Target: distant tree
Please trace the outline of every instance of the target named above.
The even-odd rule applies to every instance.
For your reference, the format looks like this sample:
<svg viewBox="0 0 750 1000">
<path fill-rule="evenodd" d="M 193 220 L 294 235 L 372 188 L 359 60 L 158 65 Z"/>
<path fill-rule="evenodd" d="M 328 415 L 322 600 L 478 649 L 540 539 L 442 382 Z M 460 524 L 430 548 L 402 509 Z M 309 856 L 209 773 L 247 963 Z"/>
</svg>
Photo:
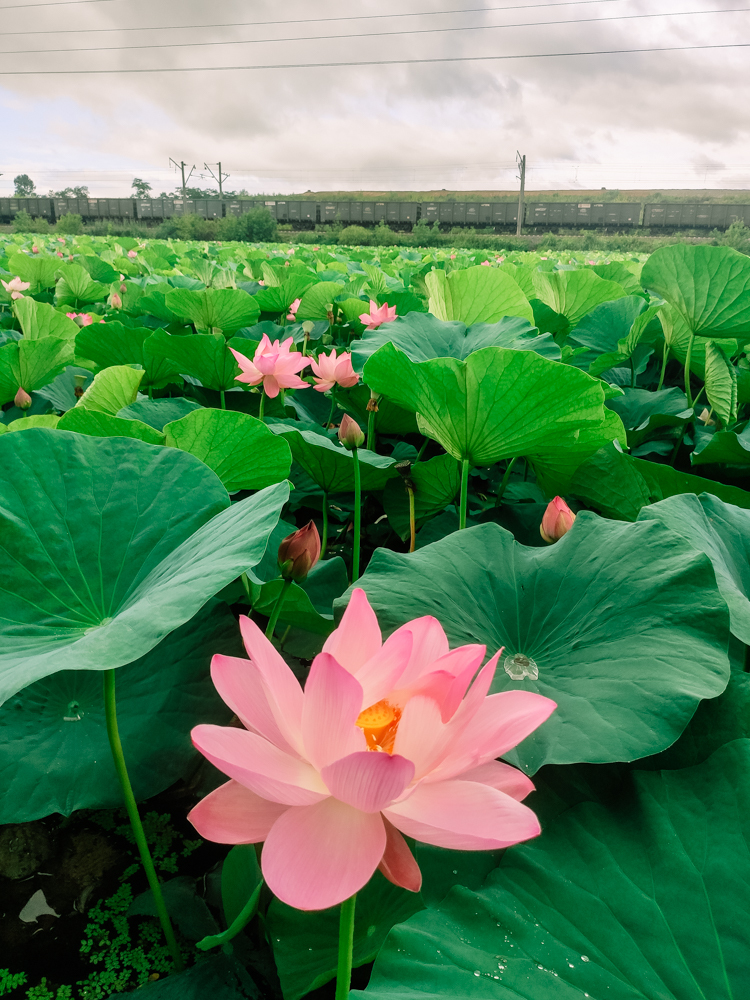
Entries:
<svg viewBox="0 0 750 1000">
<path fill-rule="evenodd" d="M 20 174 L 15 177 L 13 182 L 15 187 L 15 197 L 29 197 L 35 195 L 35 184 L 27 174 Z"/>
<path fill-rule="evenodd" d="M 151 184 L 137 177 L 134 178 L 131 186 L 135 193 L 137 198 L 142 199 L 148 198 L 152 189 Z"/>
<path fill-rule="evenodd" d="M 85 198 L 89 197 L 89 190 L 88 186 L 70 186 L 58 191 L 50 192 L 50 195 L 54 197 L 69 198 Z"/>
</svg>

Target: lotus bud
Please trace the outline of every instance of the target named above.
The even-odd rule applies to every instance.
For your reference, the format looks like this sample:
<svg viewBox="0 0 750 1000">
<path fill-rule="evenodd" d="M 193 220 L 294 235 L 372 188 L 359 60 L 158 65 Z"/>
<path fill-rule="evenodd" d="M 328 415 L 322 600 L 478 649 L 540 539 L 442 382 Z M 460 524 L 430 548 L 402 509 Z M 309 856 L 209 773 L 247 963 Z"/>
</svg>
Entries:
<svg viewBox="0 0 750 1000">
<path fill-rule="evenodd" d="M 361 446 L 365 440 L 365 435 L 359 425 L 347 414 L 344 415 L 339 428 L 338 435 L 340 443 L 348 450 L 352 450 Z"/>
<path fill-rule="evenodd" d="M 561 539 L 572 527 L 576 516 L 561 497 L 556 496 L 548 505 L 544 514 L 540 528 L 540 533 L 545 542 L 551 544 Z"/>
<path fill-rule="evenodd" d="M 18 409 L 26 410 L 30 408 L 32 404 L 32 397 L 20 386 L 14 398 L 14 404 Z"/>
<path fill-rule="evenodd" d="M 34 254 L 38 254 L 39 252 L 39 247 L 37 246 L 32 246 L 32 253 Z"/>
<path fill-rule="evenodd" d="M 279 546 L 278 555 L 278 564 L 281 575 L 285 580 L 302 581 L 306 578 L 319 559 L 321 551 L 321 541 L 315 523 L 311 520 L 306 526 L 284 538 Z"/>
<path fill-rule="evenodd" d="M 127 291 L 127 287 L 125 283 L 120 284 L 120 293 L 123 294 Z"/>
<path fill-rule="evenodd" d="M 122 300 L 119 294 L 113 293 L 110 298 L 110 304 L 112 308 L 118 309 L 122 309 Z"/>
</svg>

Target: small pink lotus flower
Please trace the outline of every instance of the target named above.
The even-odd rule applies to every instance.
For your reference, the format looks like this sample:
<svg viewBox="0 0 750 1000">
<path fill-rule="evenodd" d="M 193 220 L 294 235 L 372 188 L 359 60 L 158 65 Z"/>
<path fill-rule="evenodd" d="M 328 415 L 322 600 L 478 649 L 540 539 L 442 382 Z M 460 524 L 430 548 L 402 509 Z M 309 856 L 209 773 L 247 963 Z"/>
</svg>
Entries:
<svg viewBox="0 0 750 1000">
<path fill-rule="evenodd" d="M 65 245 L 66 241 L 63 237 L 57 237 L 57 241 L 64 245 Z"/>
<path fill-rule="evenodd" d="M 287 536 L 283 539 L 279 547 L 277 560 L 280 573 L 284 579 L 290 579 L 296 582 L 304 580 L 317 563 L 320 557 L 321 549 L 321 540 L 315 523 L 311 520 L 306 526 Z"/>
<path fill-rule="evenodd" d="M 323 393 L 337 385 L 346 388 L 352 387 L 358 383 L 360 376 L 353 370 L 350 352 L 343 352 L 339 357 L 334 347 L 328 356 L 323 353 L 319 354 L 317 360 L 313 359 L 311 363 L 311 368 L 315 374 L 314 379 L 316 383 L 315 390 Z"/>
<path fill-rule="evenodd" d="M 137 257 L 137 251 L 133 249 L 130 249 L 127 254 L 128 258 L 133 259 Z"/>
<path fill-rule="evenodd" d="M 572 528 L 576 516 L 561 497 L 557 496 L 547 505 L 540 527 L 540 535 L 547 543 L 551 544 L 557 541 Z"/>
<path fill-rule="evenodd" d="M 110 304 L 112 308 L 118 309 L 122 309 L 122 300 L 119 294 L 113 292 L 110 298 Z"/>
<path fill-rule="evenodd" d="M 295 319 L 296 313 L 299 307 L 301 300 L 302 299 L 298 298 L 293 301 L 289 307 L 289 311 L 286 317 L 288 321 L 294 321 Z"/>
<path fill-rule="evenodd" d="M 67 317 L 77 323 L 80 327 L 85 327 L 94 323 L 94 319 L 92 315 L 84 313 L 78 313 L 73 312 L 65 314 Z M 104 322 L 103 319 L 98 322 Z"/>
<path fill-rule="evenodd" d="M 18 276 L 12 278 L 10 282 L 6 282 L 0 278 L 0 284 L 2 284 L 6 292 L 10 293 L 12 300 L 16 300 L 24 297 L 22 293 L 30 288 L 30 283 L 21 281 L 21 280 Z"/>
<path fill-rule="evenodd" d="M 241 375 L 236 377 L 237 381 L 252 385 L 263 384 L 264 391 L 270 398 L 275 398 L 281 389 L 291 388 L 300 389 L 308 388 L 309 384 L 300 378 L 296 374 L 309 364 L 311 359 L 303 357 L 302 353 L 289 350 L 293 343 L 293 338 L 289 336 L 282 344 L 277 340 L 272 343 L 267 334 L 263 334 L 252 361 L 234 349 L 230 348 L 242 371 Z"/>
<path fill-rule="evenodd" d="M 358 317 L 367 329 L 375 329 L 383 323 L 392 321 L 397 317 L 396 306 L 390 307 L 385 303 L 378 308 L 376 301 L 370 300 L 370 310 L 369 314 L 362 314 Z"/>
<path fill-rule="evenodd" d="M 486 260 L 482 262 L 480 266 L 491 266 L 491 264 L 489 260 Z"/>
<path fill-rule="evenodd" d="M 365 435 L 360 426 L 350 415 L 345 413 L 340 424 L 338 432 L 338 437 L 340 442 L 347 450 L 351 451 L 362 446 L 365 440 Z"/>
<path fill-rule="evenodd" d="M 65 255 L 61 252 L 59 251 L 55 254 L 59 257 L 61 258 Z"/>
<path fill-rule="evenodd" d="M 305 911 L 333 907 L 362 889 L 378 867 L 389 880 L 414 892 L 421 888 L 421 874 L 403 835 L 455 851 L 500 849 L 538 835 L 541 829 L 534 812 L 520 803 L 535 787 L 523 773 L 497 760 L 542 724 L 556 707 L 554 702 L 530 691 L 512 690 L 488 696 L 500 652 L 481 668 L 486 646 L 477 644 L 452 649 L 438 620 L 426 616 L 403 625 L 383 643 L 378 621 L 363 590 L 355 589 L 342 619 L 312 664 L 304 689 L 277 650 L 250 619 L 241 617 L 240 625 L 249 660 L 218 654 L 212 658 L 211 673 L 218 692 L 246 729 L 201 724 L 191 732 L 195 747 L 231 779 L 209 794 L 188 815 L 201 837 L 224 844 L 265 842 L 260 863 L 269 888 L 281 901 Z"/>
<path fill-rule="evenodd" d="M 39 247 L 37 246 L 32 246 L 32 253 L 34 254 L 38 254 L 39 252 Z"/>
<path fill-rule="evenodd" d="M 32 397 L 21 387 L 19 387 L 14 398 L 14 405 L 20 409 L 25 410 L 31 407 L 32 403 Z"/>
<path fill-rule="evenodd" d="M 450 257 L 451 260 L 456 259 L 456 254 L 454 253 L 455 254 L 451 254 Z"/>
</svg>

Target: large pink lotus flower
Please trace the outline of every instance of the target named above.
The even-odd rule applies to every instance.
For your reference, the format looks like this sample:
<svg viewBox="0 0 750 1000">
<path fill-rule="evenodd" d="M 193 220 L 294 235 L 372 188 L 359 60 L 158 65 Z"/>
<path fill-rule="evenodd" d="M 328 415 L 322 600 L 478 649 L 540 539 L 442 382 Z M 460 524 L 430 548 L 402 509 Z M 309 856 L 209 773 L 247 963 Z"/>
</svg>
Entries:
<svg viewBox="0 0 750 1000">
<path fill-rule="evenodd" d="M 30 282 L 24 282 L 17 276 L 12 278 L 10 282 L 6 282 L 0 278 L 0 283 L 4 288 L 6 292 L 10 293 L 12 301 L 25 297 L 22 293 L 30 288 Z"/>
<path fill-rule="evenodd" d="M 515 690 L 487 696 L 500 652 L 483 667 L 485 645 L 467 645 L 451 650 L 439 621 L 428 616 L 404 624 L 383 643 L 378 621 L 362 589 L 355 589 L 341 622 L 312 664 L 304 689 L 277 650 L 249 618 L 239 619 L 249 661 L 221 654 L 212 658 L 212 678 L 221 697 L 240 719 L 246 729 L 201 724 L 191 732 L 195 747 L 231 779 L 204 798 L 188 815 L 198 832 L 208 840 L 229 844 L 264 842 L 261 864 L 268 886 L 284 903 L 306 910 L 328 908 L 359 892 L 378 868 L 394 883 L 418 892 L 422 876 L 402 834 L 445 848 L 471 851 L 503 848 L 538 835 L 541 829 L 534 813 L 520 802 L 534 787 L 525 774 L 498 760 L 547 719 L 556 703 L 532 692 Z"/>
<path fill-rule="evenodd" d="M 370 300 L 370 312 L 362 314 L 358 317 L 367 329 L 374 329 L 383 323 L 392 321 L 397 317 L 396 306 L 391 307 L 386 303 L 379 307 L 375 301 Z"/>
<path fill-rule="evenodd" d="M 305 357 L 301 353 L 289 350 L 293 343 L 293 338 L 289 337 L 282 344 L 277 340 L 272 343 L 267 334 L 263 334 L 252 361 L 234 349 L 230 348 L 242 371 L 241 375 L 236 377 L 237 381 L 253 385 L 263 384 L 264 391 L 271 398 L 278 396 L 280 389 L 292 388 L 299 389 L 309 388 L 309 384 L 295 374 L 300 371 L 310 363 L 310 359 Z"/>
<path fill-rule="evenodd" d="M 358 383 L 360 376 L 353 370 L 350 352 L 343 352 L 339 357 L 334 347 L 328 356 L 323 353 L 319 354 L 317 360 L 313 359 L 310 364 L 314 373 L 315 389 L 320 392 L 324 392 L 338 385 L 348 389 Z"/>
</svg>

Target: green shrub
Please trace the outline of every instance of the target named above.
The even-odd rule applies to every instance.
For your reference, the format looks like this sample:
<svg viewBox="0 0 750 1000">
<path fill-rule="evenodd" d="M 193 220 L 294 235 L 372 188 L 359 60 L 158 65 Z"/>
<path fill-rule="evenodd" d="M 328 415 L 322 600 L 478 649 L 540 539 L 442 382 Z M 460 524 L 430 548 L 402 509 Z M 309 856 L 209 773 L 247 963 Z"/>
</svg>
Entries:
<svg viewBox="0 0 750 1000">
<path fill-rule="evenodd" d="M 193 240 L 214 240 L 220 238 L 218 220 L 208 220 L 194 214 L 187 214 L 176 218 L 176 234 L 178 238 L 188 241 Z"/>
<path fill-rule="evenodd" d="M 24 210 L 17 213 L 12 220 L 13 231 L 17 233 L 26 233 L 33 232 L 34 221 L 30 215 Z"/>
<path fill-rule="evenodd" d="M 229 216 L 219 221 L 218 226 L 218 237 L 224 240 L 254 242 L 271 242 L 277 239 L 277 225 L 268 209 L 256 209 L 239 216 Z"/>
<path fill-rule="evenodd" d="M 56 223 L 56 232 L 72 235 L 77 235 L 83 232 L 83 223 L 82 218 L 79 214 L 71 213 L 66 213 Z"/>
<path fill-rule="evenodd" d="M 360 245 L 367 246 L 373 244 L 373 236 L 372 232 L 361 226 L 355 225 L 349 225 L 341 230 L 338 239 L 339 244 L 344 245 Z"/>
<path fill-rule="evenodd" d="M 389 227 L 383 220 L 375 228 L 373 232 L 374 242 L 376 246 L 400 245 L 402 241 L 402 234 L 396 232 Z"/>
</svg>

